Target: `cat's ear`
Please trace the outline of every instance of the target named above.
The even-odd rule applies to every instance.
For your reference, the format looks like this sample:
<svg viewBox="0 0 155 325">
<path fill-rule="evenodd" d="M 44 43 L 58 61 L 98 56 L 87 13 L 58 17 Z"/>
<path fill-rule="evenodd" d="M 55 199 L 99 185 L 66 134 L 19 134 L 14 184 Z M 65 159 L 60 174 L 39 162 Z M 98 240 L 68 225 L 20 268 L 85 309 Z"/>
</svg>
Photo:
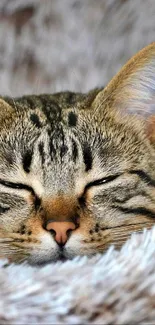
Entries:
<svg viewBox="0 0 155 325">
<path fill-rule="evenodd" d="M 0 128 L 3 124 L 7 125 L 5 124 L 9 124 L 10 121 L 11 123 L 11 117 L 13 117 L 14 113 L 14 108 L 7 103 L 3 98 L 0 98 Z"/>
<path fill-rule="evenodd" d="M 107 104 L 109 108 L 111 107 L 127 114 L 135 114 L 145 118 L 148 136 L 149 136 L 151 140 L 155 142 L 155 43 L 153 43 L 143 49 L 130 59 L 117 75 L 115 76 L 103 91 L 98 94 L 95 101 L 99 103 L 103 102 Z"/>
</svg>

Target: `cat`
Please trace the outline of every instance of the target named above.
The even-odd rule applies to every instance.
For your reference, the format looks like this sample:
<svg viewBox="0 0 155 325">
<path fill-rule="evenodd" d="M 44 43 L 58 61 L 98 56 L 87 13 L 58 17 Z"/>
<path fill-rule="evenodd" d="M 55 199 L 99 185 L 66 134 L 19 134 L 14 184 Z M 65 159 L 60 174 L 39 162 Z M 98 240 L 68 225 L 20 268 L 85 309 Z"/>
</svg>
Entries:
<svg viewBox="0 0 155 325">
<path fill-rule="evenodd" d="M 112 244 L 119 248 L 131 234 L 153 226 L 155 221 L 155 117 L 155 43 L 152 43 L 133 57 L 112 80 L 104 89 L 95 89 L 86 94 L 67 92 L 26 96 L 19 98 L 0 97 L 0 121 L 1 125 L 0 140 L 0 255 L 18 263 L 26 261 L 31 264 L 38 265 L 59 260 L 70 259 L 77 255 L 90 255 L 104 252 Z"/>
</svg>

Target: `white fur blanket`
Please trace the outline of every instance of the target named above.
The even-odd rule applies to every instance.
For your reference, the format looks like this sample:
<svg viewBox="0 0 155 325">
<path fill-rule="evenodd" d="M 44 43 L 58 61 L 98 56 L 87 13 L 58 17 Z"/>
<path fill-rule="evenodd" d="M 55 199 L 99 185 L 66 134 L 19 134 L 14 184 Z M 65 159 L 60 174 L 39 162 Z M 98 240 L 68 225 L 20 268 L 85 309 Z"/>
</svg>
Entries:
<svg viewBox="0 0 155 325">
<path fill-rule="evenodd" d="M 2 260 L 0 266 L 0 324 L 107 324 L 155 324 L 155 226 L 152 230 L 146 231 L 142 234 L 133 234 L 130 240 L 118 252 L 111 247 L 105 255 L 97 255 L 91 258 L 83 257 L 78 257 L 71 261 L 59 262 L 40 268 L 33 267 L 26 265 L 15 265 L 5 266 L 6 261 Z"/>
</svg>

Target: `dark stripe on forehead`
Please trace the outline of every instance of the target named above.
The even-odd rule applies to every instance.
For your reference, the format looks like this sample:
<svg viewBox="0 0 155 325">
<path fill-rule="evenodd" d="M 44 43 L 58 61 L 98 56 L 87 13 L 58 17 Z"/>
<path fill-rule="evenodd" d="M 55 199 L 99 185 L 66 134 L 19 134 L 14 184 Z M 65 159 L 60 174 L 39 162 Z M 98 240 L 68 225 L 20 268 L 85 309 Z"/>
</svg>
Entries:
<svg viewBox="0 0 155 325">
<path fill-rule="evenodd" d="M 53 143 L 53 138 L 51 138 L 49 142 L 49 151 L 51 158 L 54 158 L 52 157 L 56 155 L 56 149 Z"/>
<path fill-rule="evenodd" d="M 45 155 L 44 146 L 43 142 L 40 142 L 38 146 L 39 151 L 42 162 L 42 165 L 44 165 L 45 161 Z"/>
<path fill-rule="evenodd" d="M 61 109 L 58 103 L 59 102 L 53 101 L 55 100 L 50 99 L 50 97 L 45 95 L 41 95 L 40 98 L 42 106 L 42 110 L 45 115 L 46 116 L 48 120 L 52 125 L 56 123 L 56 122 L 61 120 Z"/>
<path fill-rule="evenodd" d="M 62 126 L 61 124 L 57 124 L 53 132 L 49 129 L 48 128 L 49 142 L 49 153 L 52 160 L 57 154 L 57 158 L 58 156 L 62 159 L 65 154 L 67 153 L 68 149 L 67 143 L 65 137 L 64 131 Z"/>
<path fill-rule="evenodd" d="M 59 148 L 60 152 L 60 154 L 61 160 L 66 153 L 67 153 L 68 149 L 68 148 L 65 142 L 65 138 L 64 131 L 62 126 L 59 127 L 59 130 L 58 134 L 59 132 L 60 146 L 60 150 Z"/>
<path fill-rule="evenodd" d="M 40 128 L 42 126 L 40 121 L 38 115 L 33 113 L 33 114 L 30 115 L 30 118 L 33 124 L 38 128 Z"/>
<path fill-rule="evenodd" d="M 68 117 L 68 124 L 71 128 L 72 127 L 76 126 L 77 122 L 77 115 L 73 112 L 69 112 Z"/>
<path fill-rule="evenodd" d="M 32 159 L 32 150 L 31 152 L 30 150 L 26 152 L 23 157 L 23 162 L 22 160 L 24 170 L 28 173 L 30 172 L 30 167 Z"/>
<path fill-rule="evenodd" d="M 155 218 L 155 214 L 153 210 L 152 212 L 150 209 L 142 207 L 134 208 L 128 208 L 118 207 L 119 210 L 126 214 L 133 214 L 142 215 Z"/>
<path fill-rule="evenodd" d="M 63 144 L 62 144 L 60 148 L 60 156 L 61 158 L 67 153 L 68 149 L 67 145 Z"/>
<path fill-rule="evenodd" d="M 92 167 L 92 155 L 91 150 L 87 143 L 84 143 L 83 148 L 83 157 L 85 165 L 86 166 L 85 171 L 89 171 Z"/>
<path fill-rule="evenodd" d="M 72 141 L 72 149 L 73 161 L 76 162 L 76 160 L 78 157 L 78 151 L 77 144 L 73 138 Z"/>
</svg>

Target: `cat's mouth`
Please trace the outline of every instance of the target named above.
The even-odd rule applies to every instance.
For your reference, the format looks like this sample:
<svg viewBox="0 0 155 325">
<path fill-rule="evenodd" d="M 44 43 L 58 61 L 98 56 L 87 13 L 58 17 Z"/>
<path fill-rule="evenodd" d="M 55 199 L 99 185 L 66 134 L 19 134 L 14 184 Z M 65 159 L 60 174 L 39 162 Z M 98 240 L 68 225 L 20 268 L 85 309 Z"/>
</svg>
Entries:
<svg viewBox="0 0 155 325">
<path fill-rule="evenodd" d="M 58 255 L 59 253 L 58 258 L 58 260 L 64 262 L 70 258 L 67 258 L 65 255 L 65 251 L 63 247 L 60 247 L 59 250 Z"/>
<path fill-rule="evenodd" d="M 70 258 L 66 258 L 65 255 L 63 255 L 63 254 L 59 256 L 58 261 L 64 262 L 68 260 Z"/>
</svg>

